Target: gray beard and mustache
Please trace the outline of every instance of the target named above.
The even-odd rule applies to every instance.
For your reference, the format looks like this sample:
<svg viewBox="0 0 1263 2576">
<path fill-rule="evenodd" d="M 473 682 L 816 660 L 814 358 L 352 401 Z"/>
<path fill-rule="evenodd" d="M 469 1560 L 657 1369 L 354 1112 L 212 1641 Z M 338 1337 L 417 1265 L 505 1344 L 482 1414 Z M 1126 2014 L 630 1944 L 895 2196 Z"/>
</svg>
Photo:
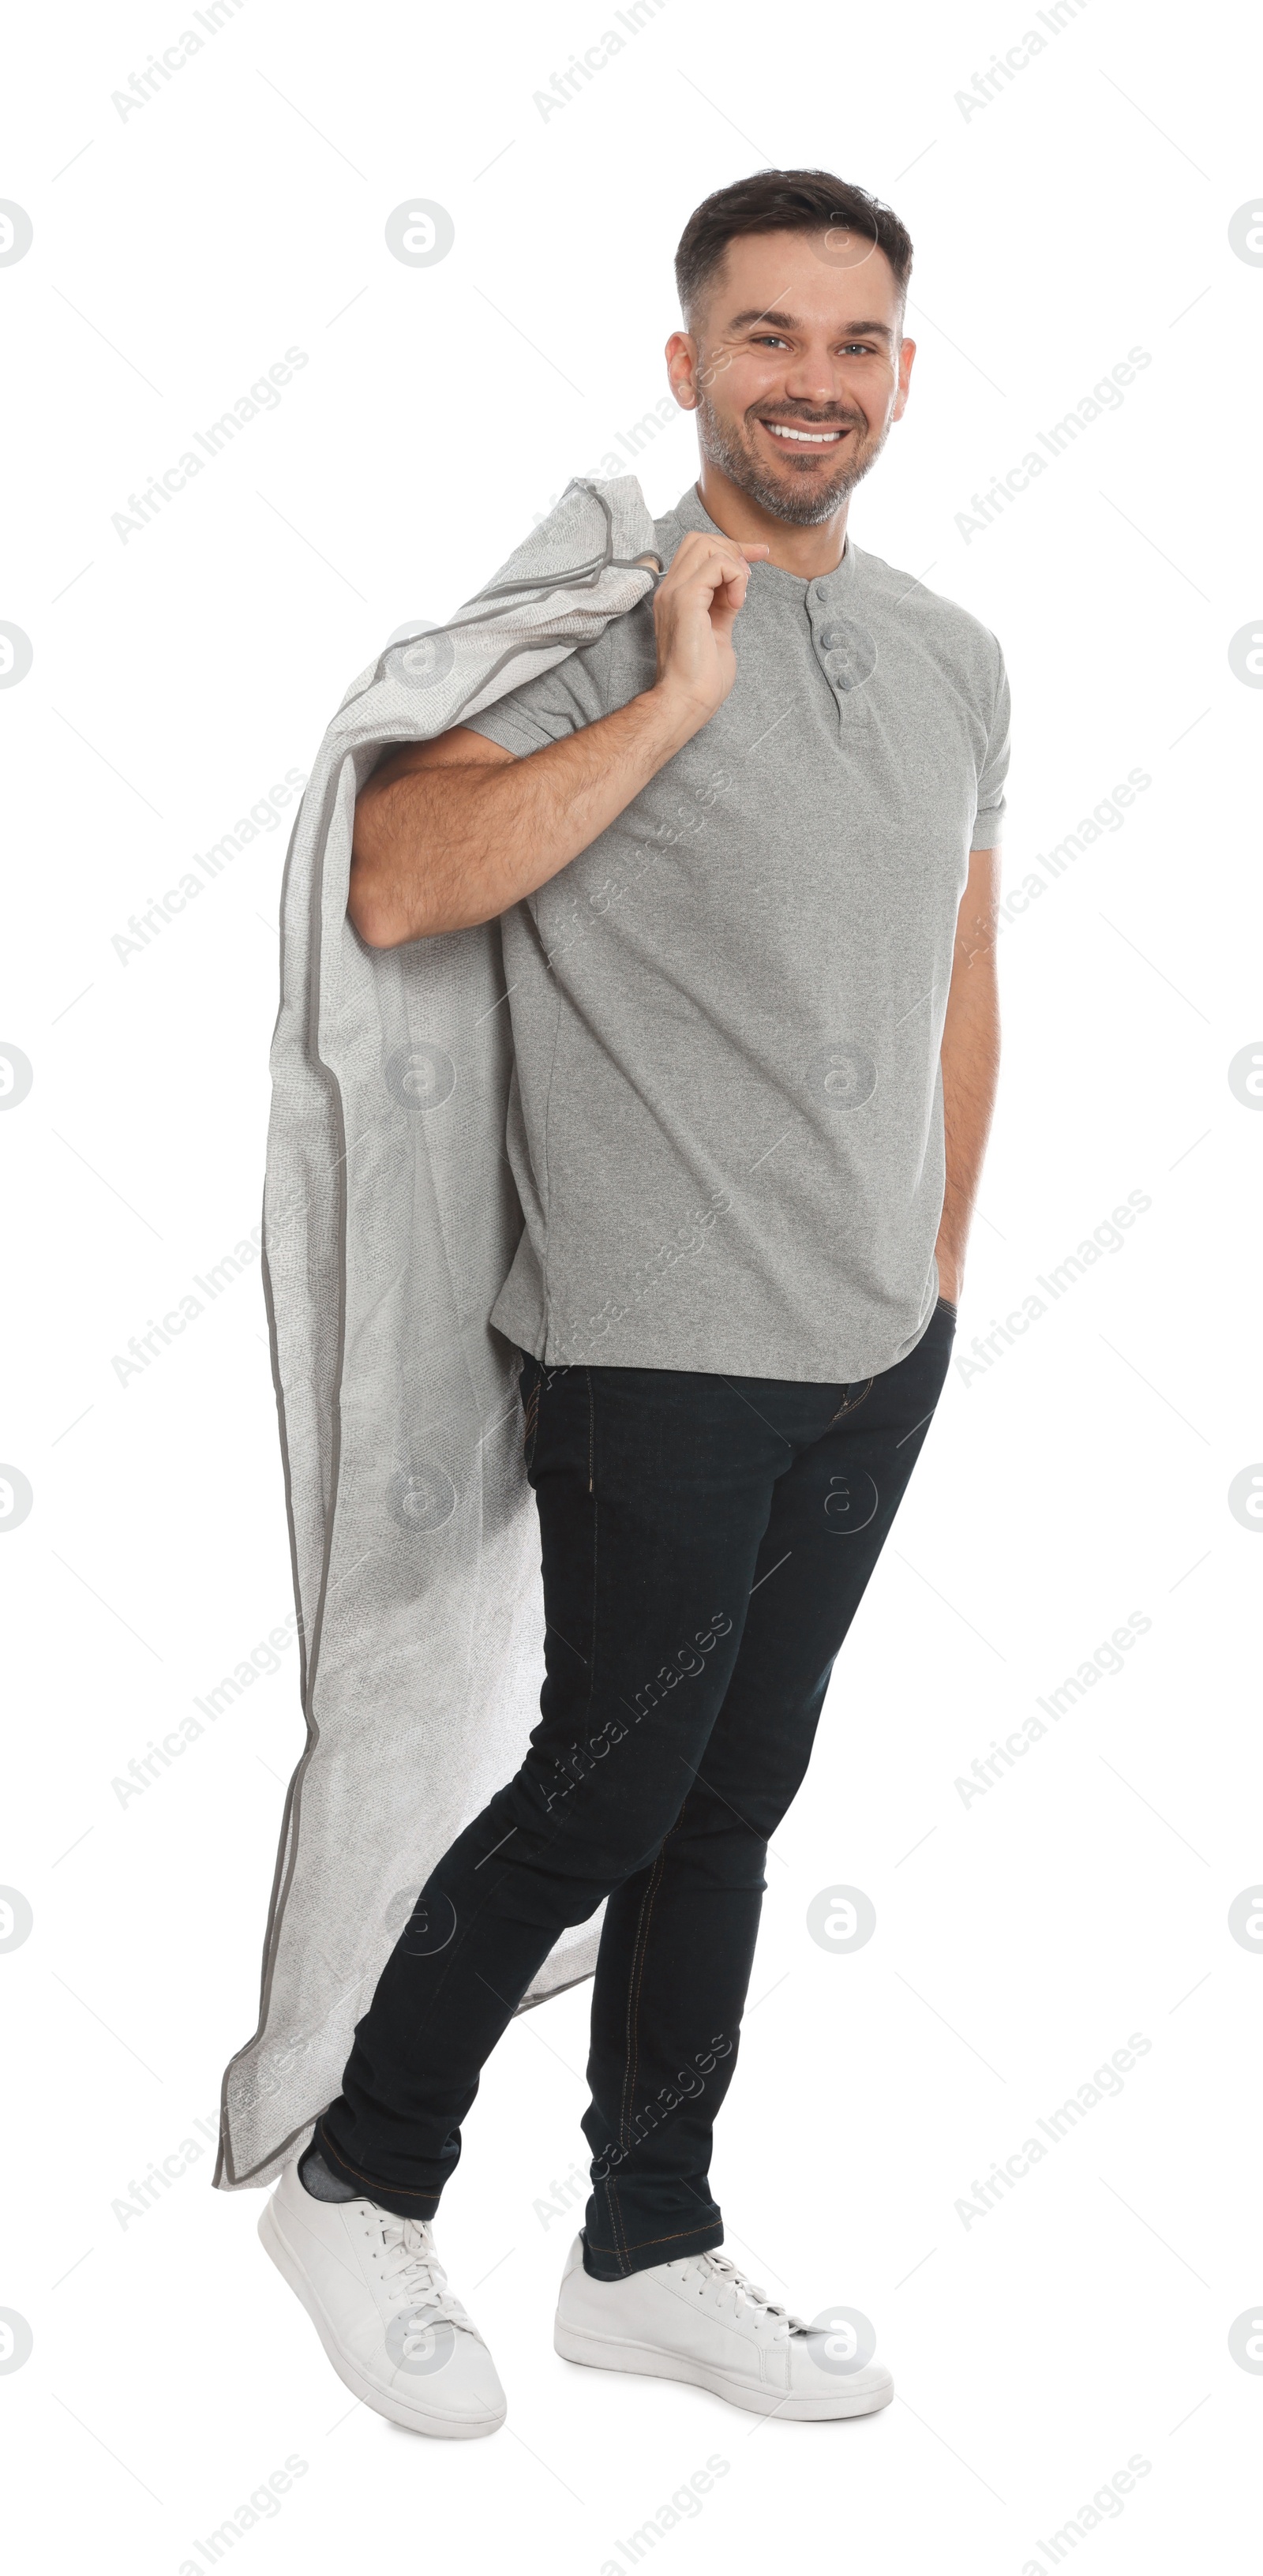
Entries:
<svg viewBox="0 0 1263 2576">
<path fill-rule="evenodd" d="M 875 463 L 887 439 L 889 424 L 867 448 L 859 446 L 844 458 L 826 483 L 803 484 L 801 492 L 773 478 L 743 444 L 738 435 L 719 420 L 705 393 L 698 393 L 699 440 L 704 456 L 757 504 L 781 520 L 805 526 L 819 525 L 831 517 Z M 853 426 L 853 422 L 802 422 L 803 427 Z"/>
</svg>

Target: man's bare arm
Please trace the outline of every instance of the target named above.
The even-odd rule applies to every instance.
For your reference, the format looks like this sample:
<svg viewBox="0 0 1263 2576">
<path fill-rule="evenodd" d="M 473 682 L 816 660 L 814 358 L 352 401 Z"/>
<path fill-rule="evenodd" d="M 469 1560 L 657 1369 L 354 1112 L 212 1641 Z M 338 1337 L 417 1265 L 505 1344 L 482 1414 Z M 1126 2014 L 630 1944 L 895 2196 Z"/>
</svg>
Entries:
<svg viewBox="0 0 1263 2576">
<path fill-rule="evenodd" d="M 998 850 L 971 852 L 967 881 L 958 912 L 952 973 L 940 1054 L 944 1104 L 946 1184 L 936 1252 L 942 1295 L 956 1303 L 963 1281 L 966 1244 L 994 1107 L 1000 1054 L 1000 1031 L 996 964 L 1000 863 Z"/>
<path fill-rule="evenodd" d="M 405 746 L 384 758 L 357 799 L 348 908 L 352 923 L 369 946 L 384 948 L 494 918 L 541 885 L 596 838 L 690 735 L 651 691 L 568 737 L 522 757 L 460 725 L 426 744 Z"/>
<path fill-rule="evenodd" d="M 619 710 L 521 758 L 460 725 L 427 743 L 400 746 L 381 761 L 356 800 L 348 917 L 368 946 L 386 948 L 494 918 L 547 881 L 591 844 L 724 701 L 736 675 L 731 632 L 748 584 L 750 559 L 769 550 L 689 531 L 653 599 L 658 666 L 654 685 Z"/>
</svg>

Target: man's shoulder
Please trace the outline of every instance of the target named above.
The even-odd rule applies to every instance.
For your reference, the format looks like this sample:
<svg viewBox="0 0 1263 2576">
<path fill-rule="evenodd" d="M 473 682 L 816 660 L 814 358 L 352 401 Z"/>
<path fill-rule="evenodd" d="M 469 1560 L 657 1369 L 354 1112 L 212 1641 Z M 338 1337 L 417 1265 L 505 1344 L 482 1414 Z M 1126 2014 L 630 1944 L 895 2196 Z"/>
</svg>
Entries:
<svg viewBox="0 0 1263 2576">
<path fill-rule="evenodd" d="M 995 679 L 1001 651 L 998 639 L 985 623 L 957 601 L 927 586 L 922 578 L 856 546 L 857 591 L 876 609 L 897 621 L 931 648 Z"/>
</svg>

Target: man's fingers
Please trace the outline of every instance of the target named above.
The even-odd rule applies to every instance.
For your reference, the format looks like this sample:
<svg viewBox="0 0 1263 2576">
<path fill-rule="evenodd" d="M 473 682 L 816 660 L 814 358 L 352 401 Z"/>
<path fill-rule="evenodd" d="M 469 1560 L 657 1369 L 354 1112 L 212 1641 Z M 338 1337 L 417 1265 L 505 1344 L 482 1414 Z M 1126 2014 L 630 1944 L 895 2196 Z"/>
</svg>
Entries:
<svg viewBox="0 0 1263 2576">
<path fill-rule="evenodd" d="M 719 565 L 727 566 L 733 573 L 744 571 L 752 560 L 770 555 L 770 546 L 760 543 L 747 545 L 724 537 L 712 538 L 701 532 L 688 532 L 677 551 L 667 574 L 678 572 L 684 579 Z"/>
<path fill-rule="evenodd" d="M 763 546 L 745 548 L 729 540 L 720 545 L 705 545 L 703 551 L 691 555 L 690 559 L 682 560 L 683 548 L 674 560 L 664 588 L 670 584 L 672 573 L 677 577 L 681 589 L 695 582 L 709 591 L 713 600 L 720 592 L 726 592 L 737 602 L 744 597 L 752 560 L 769 554 L 770 548 Z"/>
</svg>

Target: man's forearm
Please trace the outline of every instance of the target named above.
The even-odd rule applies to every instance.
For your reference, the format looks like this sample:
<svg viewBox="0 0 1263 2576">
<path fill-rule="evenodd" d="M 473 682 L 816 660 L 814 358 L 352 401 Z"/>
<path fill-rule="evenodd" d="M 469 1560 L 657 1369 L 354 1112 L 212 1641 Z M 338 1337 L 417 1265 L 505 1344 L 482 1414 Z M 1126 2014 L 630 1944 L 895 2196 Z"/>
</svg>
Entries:
<svg viewBox="0 0 1263 2576">
<path fill-rule="evenodd" d="M 946 1174 L 944 1200 L 936 1248 L 943 1293 L 955 1302 L 963 1278 L 966 1246 L 996 1098 L 1000 1053 L 1000 1027 L 994 941 L 954 974 L 940 1055 L 943 1089 Z"/>
<path fill-rule="evenodd" d="M 370 946 L 385 948 L 493 919 L 547 881 L 593 842 L 705 720 L 680 694 L 656 686 L 577 732 L 520 759 L 463 762 L 456 758 L 426 764 L 422 745 L 412 767 L 405 752 L 390 757 L 357 799 L 348 908 L 354 926 Z"/>
</svg>

